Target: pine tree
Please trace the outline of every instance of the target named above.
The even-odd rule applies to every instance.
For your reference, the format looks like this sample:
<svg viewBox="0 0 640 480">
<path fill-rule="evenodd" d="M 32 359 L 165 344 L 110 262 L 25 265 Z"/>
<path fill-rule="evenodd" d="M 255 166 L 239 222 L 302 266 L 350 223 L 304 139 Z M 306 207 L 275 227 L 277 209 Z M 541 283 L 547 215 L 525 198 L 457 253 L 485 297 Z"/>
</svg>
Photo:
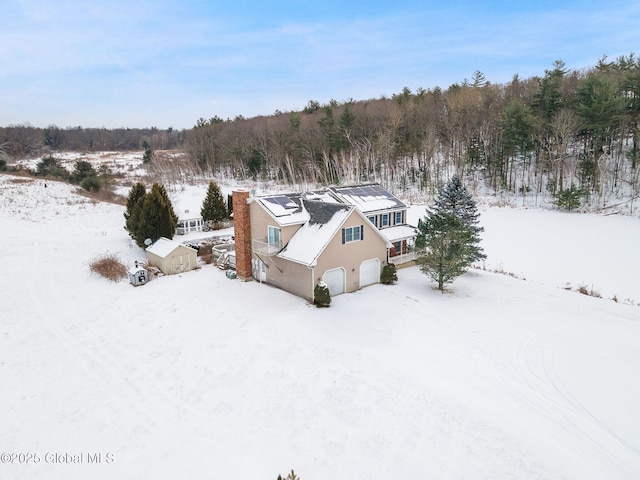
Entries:
<svg viewBox="0 0 640 480">
<path fill-rule="evenodd" d="M 125 222 L 125 228 L 133 239 L 137 239 L 137 233 L 142 205 L 146 192 L 146 187 L 141 183 L 136 183 L 131 189 L 127 199 L 126 210 L 124 214 Z"/>
<path fill-rule="evenodd" d="M 487 258 L 481 247 L 479 233 L 483 231 L 482 227 L 478 226 L 479 216 L 475 202 L 462 185 L 458 177 L 453 177 L 449 182 L 446 187 L 439 190 L 434 207 L 428 210 L 425 219 L 419 222 L 417 244 L 425 245 L 425 249 L 416 260 L 422 271 L 438 284 L 438 289 L 443 291 L 444 287 L 464 272 L 473 262 Z"/>
<path fill-rule="evenodd" d="M 300 477 L 296 475 L 293 469 L 292 469 L 291 473 L 285 478 L 284 478 L 280 475 L 278 475 L 278 479 L 276 480 L 300 480 Z"/>
<path fill-rule="evenodd" d="M 90 162 L 81 160 L 75 163 L 74 169 L 70 176 L 70 182 L 80 184 L 84 179 L 92 177 L 96 178 L 98 174 Z"/>
<path fill-rule="evenodd" d="M 219 186 L 214 182 L 210 182 L 207 193 L 202 205 L 201 212 L 202 217 L 205 222 L 209 222 L 218 223 L 228 218 L 228 211 L 223 198 Z"/>
<path fill-rule="evenodd" d="M 156 183 L 152 187 L 150 192 L 145 193 L 144 185 L 138 184 L 132 188 L 127 203 L 127 212 L 125 212 L 126 228 L 138 246 L 145 248 L 145 240 L 149 239 L 154 242 L 161 237 L 173 238 L 176 230 L 178 218 L 174 211 L 164 186 Z"/>
<path fill-rule="evenodd" d="M 396 265 L 392 263 L 388 263 L 383 267 L 382 272 L 380 279 L 381 283 L 386 285 L 390 285 L 398 281 L 397 273 L 397 269 Z"/>
<path fill-rule="evenodd" d="M 433 209 L 434 213 L 448 213 L 461 219 L 474 233 L 478 234 L 485 230 L 479 226 L 479 215 L 476 202 L 463 185 L 459 177 L 453 176 L 444 188 L 440 188 L 435 200 L 435 205 Z"/>
</svg>

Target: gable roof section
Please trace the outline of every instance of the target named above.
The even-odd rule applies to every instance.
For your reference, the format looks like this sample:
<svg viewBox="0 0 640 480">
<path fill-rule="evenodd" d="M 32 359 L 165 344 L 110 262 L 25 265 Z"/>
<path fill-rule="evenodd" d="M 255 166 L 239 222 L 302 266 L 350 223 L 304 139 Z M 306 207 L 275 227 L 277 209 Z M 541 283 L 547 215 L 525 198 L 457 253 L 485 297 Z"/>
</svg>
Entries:
<svg viewBox="0 0 640 480">
<path fill-rule="evenodd" d="M 304 209 L 309 213 L 309 220 L 293 236 L 289 242 L 277 256 L 281 258 L 303 264 L 311 267 L 316 265 L 318 259 L 335 235 L 341 231 L 342 226 L 350 215 L 358 215 L 364 224 L 371 225 L 361 212 L 352 205 L 346 205 L 338 203 L 328 203 L 320 200 L 302 200 Z M 378 229 L 372 226 L 372 230 L 384 241 L 387 247 L 391 246 L 390 242 L 386 239 Z"/>
<path fill-rule="evenodd" d="M 314 267 L 318 258 L 349 216 L 355 210 L 353 206 L 310 200 L 303 200 L 304 207 L 310 218 L 293 236 L 289 242 L 277 256 L 281 258 Z"/>
<path fill-rule="evenodd" d="M 195 250 L 187 246 L 169 239 L 165 237 L 161 237 L 155 242 L 153 244 L 146 248 L 146 251 L 158 256 L 158 257 L 165 258 L 177 248 L 182 247 L 195 251 Z"/>
<path fill-rule="evenodd" d="M 271 217 L 281 225 L 292 225 L 306 223 L 309 219 L 309 215 L 302 205 L 302 199 L 300 194 L 280 194 L 260 197 L 253 197 L 253 200 L 257 201 Z"/>
<path fill-rule="evenodd" d="M 201 210 L 204 198 L 199 191 L 197 195 L 194 191 L 189 190 L 187 191 L 172 195 L 171 202 L 174 210 L 180 221 L 202 218 L 201 214 Z"/>
<path fill-rule="evenodd" d="M 339 187 L 330 187 L 330 191 L 334 193 L 338 199 L 344 203 L 356 206 L 359 210 L 365 214 L 389 209 L 398 209 L 407 208 L 405 204 L 379 184 L 362 185 Z"/>
</svg>

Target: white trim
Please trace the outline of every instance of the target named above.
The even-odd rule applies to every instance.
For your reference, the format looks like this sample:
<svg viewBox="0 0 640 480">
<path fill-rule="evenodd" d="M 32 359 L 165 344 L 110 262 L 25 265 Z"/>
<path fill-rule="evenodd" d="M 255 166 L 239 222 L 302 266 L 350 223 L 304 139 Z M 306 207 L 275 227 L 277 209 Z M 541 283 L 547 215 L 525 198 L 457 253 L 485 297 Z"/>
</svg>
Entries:
<svg viewBox="0 0 640 480">
<path fill-rule="evenodd" d="M 379 258 L 376 257 L 374 258 L 362 261 L 359 268 L 359 287 L 361 288 L 381 282 L 380 281 L 380 269 L 381 263 Z M 377 266 L 377 277 L 375 282 L 367 283 L 363 286 L 363 278 L 362 271 L 363 265 L 369 262 L 372 262 L 375 261 Z"/>
<path fill-rule="evenodd" d="M 346 269 L 343 267 L 339 267 L 335 268 L 329 269 L 323 273 L 322 280 L 324 282 L 328 285 L 330 292 L 331 296 L 340 294 L 346 292 Z M 342 282 L 342 291 L 338 292 L 331 292 L 331 287 L 330 283 L 325 280 L 326 274 L 332 272 L 336 272 L 341 270 L 342 274 L 341 278 Z"/>
</svg>

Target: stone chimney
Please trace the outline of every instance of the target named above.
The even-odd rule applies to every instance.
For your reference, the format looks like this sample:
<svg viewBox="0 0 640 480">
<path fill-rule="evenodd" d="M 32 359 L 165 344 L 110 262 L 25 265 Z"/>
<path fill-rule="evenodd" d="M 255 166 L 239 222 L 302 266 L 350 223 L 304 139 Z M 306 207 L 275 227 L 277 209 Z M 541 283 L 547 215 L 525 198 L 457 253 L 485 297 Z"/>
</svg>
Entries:
<svg viewBox="0 0 640 480">
<path fill-rule="evenodd" d="M 232 192 L 232 199 L 234 223 L 235 248 L 236 252 L 236 273 L 238 278 L 244 281 L 250 281 L 252 278 L 252 246 L 250 216 L 250 208 L 248 204 L 250 192 L 242 190 L 237 190 Z"/>
</svg>

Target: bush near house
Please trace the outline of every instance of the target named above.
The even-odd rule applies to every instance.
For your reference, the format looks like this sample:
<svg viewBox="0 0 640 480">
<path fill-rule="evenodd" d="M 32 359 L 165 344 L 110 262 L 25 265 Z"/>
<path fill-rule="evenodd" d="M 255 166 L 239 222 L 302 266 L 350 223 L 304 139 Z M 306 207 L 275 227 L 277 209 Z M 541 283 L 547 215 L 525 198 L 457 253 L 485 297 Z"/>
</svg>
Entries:
<svg viewBox="0 0 640 480">
<path fill-rule="evenodd" d="M 381 276 L 380 280 L 382 284 L 388 285 L 392 284 L 398 281 L 397 273 L 397 269 L 396 265 L 392 263 L 388 263 L 383 267 Z"/>
<path fill-rule="evenodd" d="M 328 307 L 331 302 L 331 297 L 328 286 L 324 282 L 320 281 L 314 289 L 314 304 L 318 307 Z"/>
</svg>

